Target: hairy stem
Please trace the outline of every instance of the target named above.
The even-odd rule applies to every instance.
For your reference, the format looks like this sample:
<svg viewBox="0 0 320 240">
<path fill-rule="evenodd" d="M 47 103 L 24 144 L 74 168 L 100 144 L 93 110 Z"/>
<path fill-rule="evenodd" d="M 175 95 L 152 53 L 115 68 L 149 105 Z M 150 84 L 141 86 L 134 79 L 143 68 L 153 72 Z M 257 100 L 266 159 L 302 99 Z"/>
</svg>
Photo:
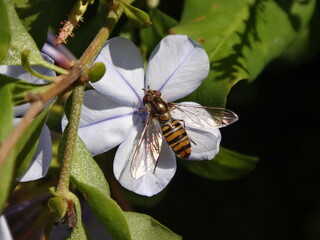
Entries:
<svg viewBox="0 0 320 240">
<path fill-rule="evenodd" d="M 57 188 L 57 194 L 63 195 L 69 191 L 69 186 L 70 174 L 72 165 L 72 161 L 74 153 L 79 123 L 84 92 L 84 88 L 85 84 L 84 83 L 80 83 L 74 88 L 72 100 L 72 105 L 70 115 L 69 123 L 65 132 L 66 136 L 66 140 L 62 150 L 63 154 L 62 164 L 60 176 Z"/>
</svg>

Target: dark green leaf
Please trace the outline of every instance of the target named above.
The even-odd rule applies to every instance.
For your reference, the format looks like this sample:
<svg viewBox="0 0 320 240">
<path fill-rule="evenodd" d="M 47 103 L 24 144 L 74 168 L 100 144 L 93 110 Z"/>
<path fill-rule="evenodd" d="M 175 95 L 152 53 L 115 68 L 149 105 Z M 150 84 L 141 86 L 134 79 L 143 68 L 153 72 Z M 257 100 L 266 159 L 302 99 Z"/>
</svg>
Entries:
<svg viewBox="0 0 320 240">
<path fill-rule="evenodd" d="M 147 215 L 133 212 L 125 212 L 125 215 L 127 219 L 131 232 L 132 235 L 132 239 L 140 240 L 141 239 L 164 240 L 176 240 L 181 239 L 183 238 L 177 235 L 167 228 L 156 221 L 151 217 Z"/>
<path fill-rule="evenodd" d="M 217 156 L 213 159 L 208 161 L 186 161 L 184 160 L 180 162 L 185 166 L 192 172 L 196 174 L 210 179 L 223 180 L 231 180 L 240 178 L 246 175 L 252 171 L 255 167 L 258 161 L 257 157 L 245 155 L 220 147 L 220 151 Z"/>
<path fill-rule="evenodd" d="M 299 32 L 299 34 L 279 60 L 278 60 L 272 65 L 279 68 L 288 67 L 296 66 L 306 62 L 318 54 L 320 50 L 320 30 L 319 32 L 320 26 L 320 3 L 316 4 L 316 8 L 312 18 L 309 24 Z"/>
<path fill-rule="evenodd" d="M 25 97 L 28 92 L 37 93 L 41 93 L 48 89 L 49 84 L 42 84 L 44 85 L 38 84 L 34 84 L 7 76 L 6 75 L 0 74 L 0 87 L 4 86 L 5 85 L 10 85 L 11 94 L 12 96 L 12 100 L 14 105 L 18 105 L 26 102 Z"/>
<path fill-rule="evenodd" d="M 0 118 L 0 145 L 7 137 L 12 129 L 13 110 L 12 109 L 13 107 L 11 99 L 10 86 L 0 87 L 0 107 L 1 111 Z M 0 211 L 1 213 L 6 201 L 11 184 L 12 179 L 13 175 L 14 161 L 13 151 L 3 164 L 0 170 Z"/>
<path fill-rule="evenodd" d="M 224 106 L 226 102 L 226 98 L 232 86 L 242 79 L 254 80 L 270 61 L 280 56 L 297 36 L 302 29 L 304 29 L 309 22 L 315 7 L 315 0 L 305 1 L 282 1 L 254 0 L 238 1 L 212 0 L 203 0 L 200 5 L 198 0 L 186 0 L 185 5 L 180 24 L 172 29 L 172 33 L 185 34 L 200 42 L 209 55 L 211 66 L 211 70 L 209 76 L 195 93 L 189 96 L 189 100 L 198 101 L 205 105 L 218 106 Z"/>
<path fill-rule="evenodd" d="M 0 31 L 0 62 L 4 59 L 7 54 L 9 48 L 10 40 L 10 34 L 8 17 L 7 6 L 7 1 L 5 0 L 0 0 L 0 24 L 1 22 Z"/>
<path fill-rule="evenodd" d="M 29 60 L 31 65 L 35 65 L 37 64 L 45 66 L 51 65 L 43 59 L 40 52 L 31 36 L 28 33 L 22 24 L 15 10 L 11 1 L 8 4 L 9 26 L 11 37 L 10 50 L 9 48 L 8 54 L 5 59 L 0 63 L 3 65 L 20 65 L 21 63 L 20 57 L 22 52 L 25 50 L 29 50 L 30 52 Z"/>
<path fill-rule="evenodd" d="M 57 2 L 56 0 L 35 0 L 31 2 L 28 0 L 14 0 L 16 10 L 23 24 L 36 43 L 40 50 L 47 39 L 47 35 L 51 14 L 55 10 L 55 6 Z"/>
</svg>

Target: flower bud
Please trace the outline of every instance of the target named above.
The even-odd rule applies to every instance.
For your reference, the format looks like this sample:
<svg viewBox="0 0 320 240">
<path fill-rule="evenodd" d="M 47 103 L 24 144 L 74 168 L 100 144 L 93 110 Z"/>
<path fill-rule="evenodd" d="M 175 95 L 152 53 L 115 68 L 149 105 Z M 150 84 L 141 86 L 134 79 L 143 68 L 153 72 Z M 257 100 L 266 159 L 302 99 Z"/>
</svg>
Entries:
<svg viewBox="0 0 320 240">
<path fill-rule="evenodd" d="M 92 82 L 96 82 L 100 80 L 104 75 L 106 71 L 106 67 L 104 63 L 100 62 L 96 62 L 89 70 L 88 73 L 89 80 Z"/>
<path fill-rule="evenodd" d="M 119 2 L 123 9 L 128 19 L 136 26 L 140 28 L 146 28 L 150 26 L 151 26 L 152 23 L 148 14 L 140 9 L 137 8 L 124 2 L 119 1 Z"/>
<path fill-rule="evenodd" d="M 159 0 L 147 0 L 147 4 L 148 8 L 153 9 L 157 8 L 157 7 L 159 4 Z"/>
<path fill-rule="evenodd" d="M 67 209 L 67 205 L 66 200 L 60 197 L 53 197 L 48 200 L 48 205 L 51 210 L 55 212 L 56 216 L 59 220 L 62 220 L 65 216 Z"/>
</svg>

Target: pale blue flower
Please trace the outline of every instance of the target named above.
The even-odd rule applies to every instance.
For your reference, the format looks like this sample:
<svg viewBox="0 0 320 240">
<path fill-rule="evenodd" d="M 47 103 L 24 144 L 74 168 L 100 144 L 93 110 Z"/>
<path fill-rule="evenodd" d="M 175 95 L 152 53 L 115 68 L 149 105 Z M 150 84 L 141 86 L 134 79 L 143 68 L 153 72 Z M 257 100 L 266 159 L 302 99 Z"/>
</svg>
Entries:
<svg viewBox="0 0 320 240">
<path fill-rule="evenodd" d="M 113 168 L 115 176 L 124 187 L 139 194 L 149 196 L 156 194 L 165 188 L 175 174 L 176 168 L 176 156 L 164 139 L 160 156 L 155 168 L 151 168 L 147 173 L 137 179 L 133 178 L 130 169 L 133 155 L 146 121 L 147 113 L 140 110 L 145 108 L 143 104 L 144 90 L 148 88 L 161 91 L 164 99 L 171 102 L 186 96 L 198 88 L 209 72 L 209 60 L 206 53 L 198 43 L 183 35 L 171 35 L 163 39 L 154 50 L 150 57 L 145 77 L 142 58 L 138 49 L 132 42 L 124 38 L 117 37 L 108 41 L 95 61 L 102 62 L 106 65 L 107 71 L 101 80 L 91 84 L 95 90 L 90 90 L 85 92 L 78 134 L 84 142 L 93 155 L 105 152 L 119 145 L 115 156 Z M 192 141 L 192 149 L 191 160 L 198 160 L 211 159 L 218 153 L 221 136 L 219 129 L 199 129 L 189 126 L 186 122 L 185 127 L 188 135 Z M 66 127 L 67 121 L 64 117 L 62 125 Z M 172 116 L 179 120 L 173 111 Z"/>
</svg>

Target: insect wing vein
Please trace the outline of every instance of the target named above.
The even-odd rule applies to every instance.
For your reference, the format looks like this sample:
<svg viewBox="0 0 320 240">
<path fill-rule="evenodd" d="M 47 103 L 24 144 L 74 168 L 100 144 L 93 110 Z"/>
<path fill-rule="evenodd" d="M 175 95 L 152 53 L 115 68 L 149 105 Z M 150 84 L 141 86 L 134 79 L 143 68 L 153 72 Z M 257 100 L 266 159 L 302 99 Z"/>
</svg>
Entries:
<svg viewBox="0 0 320 240">
<path fill-rule="evenodd" d="M 162 143 L 162 134 L 160 126 L 157 120 L 149 116 L 148 121 L 147 121 L 143 130 L 137 146 L 134 152 L 131 164 L 131 173 L 133 178 L 137 179 L 146 174 L 150 169 L 154 169 L 160 154 Z"/>
<path fill-rule="evenodd" d="M 193 127 L 200 128 L 219 128 L 227 126 L 233 123 L 238 120 L 238 116 L 230 110 L 222 108 L 210 107 L 205 107 L 194 103 L 192 104 L 174 104 L 172 108 L 173 108 L 172 113 L 176 119 L 184 121 L 186 125 Z"/>
</svg>

